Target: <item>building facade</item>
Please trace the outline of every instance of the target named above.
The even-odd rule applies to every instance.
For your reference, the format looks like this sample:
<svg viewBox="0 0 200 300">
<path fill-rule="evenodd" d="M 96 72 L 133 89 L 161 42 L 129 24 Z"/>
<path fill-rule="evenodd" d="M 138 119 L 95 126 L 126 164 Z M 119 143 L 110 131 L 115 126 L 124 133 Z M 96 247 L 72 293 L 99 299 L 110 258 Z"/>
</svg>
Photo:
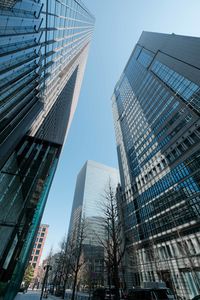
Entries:
<svg viewBox="0 0 200 300">
<path fill-rule="evenodd" d="M 101 243 L 105 240 L 105 217 L 103 209 L 103 206 L 105 202 L 105 192 L 110 183 L 114 190 L 115 190 L 119 181 L 118 170 L 96 162 L 88 160 L 84 165 L 77 177 L 76 185 L 69 227 L 68 236 L 69 238 L 76 239 L 77 238 L 81 220 L 84 220 L 85 226 L 84 230 L 83 251 L 83 258 L 87 263 L 88 268 L 92 276 L 93 285 L 99 286 L 104 284 L 104 250 Z"/>
<path fill-rule="evenodd" d="M 40 263 L 40 261 L 42 254 L 46 238 L 48 233 L 49 225 L 45 224 L 41 224 L 37 233 L 35 241 L 31 255 L 29 263 L 33 266 L 34 270 L 34 278 L 36 278 L 38 274 L 38 270 Z"/>
<path fill-rule="evenodd" d="M 2 0 L 0 4 L 0 95 L 1 102 L 0 107 L 0 180 L 1 184 L 0 203 L 0 295 L 12 290 L 8 296 L 3 295 L 5 299 L 12 299 L 21 281 L 25 267 L 44 209 L 50 187 L 56 168 L 62 146 L 76 108 L 94 24 L 94 18 L 80 0 L 36 0 Z"/>
<path fill-rule="evenodd" d="M 135 286 L 140 285 L 145 281 L 165 281 L 166 285 L 174 290 L 176 294 L 186 299 L 190 299 L 200 293 L 200 225 L 199 221 L 200 211 L 200 73 L 200 62 L 198 58 L 200 50 L 200 38 L 157 33 L 143 32 L 131 55 L 127 64 L 115 88 L 112 101 L 121 183 L 117 193 L 118 200 L 121 211 L 120 215 L 123 225 L 123 232 L 127 242 L 126 265 L 126 278 L 128 286 Z"/>
</svg>

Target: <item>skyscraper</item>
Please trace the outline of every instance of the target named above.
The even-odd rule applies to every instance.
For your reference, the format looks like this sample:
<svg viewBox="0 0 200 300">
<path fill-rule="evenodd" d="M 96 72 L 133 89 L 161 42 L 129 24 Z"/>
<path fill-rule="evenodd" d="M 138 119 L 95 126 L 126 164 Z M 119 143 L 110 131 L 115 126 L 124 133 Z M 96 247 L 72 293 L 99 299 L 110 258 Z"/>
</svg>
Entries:
<svg viewBox="0 0 200 300">
<path fill-rule="evenodd" d="M 41 219 L 50 187 L 56 168 L 61 149 L 75 110 L 79 94 L 90 41 L 94 25 L 94 18 L 80 0 L 29 0 L 9 0 L 0 1 L 0 86 L 1 94 L 0 119 L 1 123 L 0 130 L 0 180 L 1 184 L 0 203 L 0 290 L 2 294 L 11 289 L 13 294 L 4 299 L 12 299 L 20 283 L 33 241 Z"/>
<path fill-rule="evenodd" d="M 199 221 L 200 211 L 200 73 L 200 62 L 198 58 L 200 50 L 200 38 L 157 33 L 143 32 L 131 55 L 127 64 L 115 88 L 112 100 L 121 183 L 117 194 L 121 209 L 121 217 L 123 224 L 123 230 L 127 243 L 127 253 L 129 264 L 126 269 L 127 282 L 129 286 L 138 285 L 145 281 L 155 281 L 162 280 L 180 296 L 190 298 L 200 293 L 200 225 Z"/>
<path fill-rule="evenodd" d="M 103 203 L 105 203 L 105 192 L 109 185 L 109 181 L 114 190 L 115 190 L 119 181 L 118 170 L 96 162 L 94 161 L 88 160 L 81 169 L 77 177 L 76 185 L 68 233 L 69 239 L 71 238 L 76 239 L 78 229 L 81 221 L 83 218 L 85 223 L 84 236 L 85 238 L 83 242 L 84 248 L 84 255 L 87 260 L 92 260 L 88 263 L 92 264 L 92 270 L 94 277 L 95 284 L 101 283 L 101 286 L 104 282 L 103 266 L 104 262 L 104 253 L 100 242 L 105 239 L 105 231 L 104 227 L 105 223 L 105 217 L 103 209 Z"/>
</svg>

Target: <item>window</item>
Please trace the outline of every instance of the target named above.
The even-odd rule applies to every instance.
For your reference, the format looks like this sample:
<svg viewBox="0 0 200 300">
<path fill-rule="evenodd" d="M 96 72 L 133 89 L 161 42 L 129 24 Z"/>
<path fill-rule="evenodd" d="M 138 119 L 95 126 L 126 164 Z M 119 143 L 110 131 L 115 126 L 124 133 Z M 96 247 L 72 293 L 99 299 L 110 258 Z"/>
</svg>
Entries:
<svg viewBox="0 0 200 300">
<path fill-rule="evenodd" d="M 172 154 L 175 158 L 178 158 L 179 156 L 178 151 L 177 153 L 176 149 L 175 149 L 171 152 Z"/>
<path fill-rule="evenodd" d="M 194 142 L 198 142 L 199 140 L 198 136 L 193 132 L 190 136 Z"/>
<path fill-rule="evenodd" d="M 142 46 L 136 45 L 136 46 L 134 50 L 134 57 L 136 57 L 137 58 L 142 48 L 140 47 Z"/>
<path fill-rule="evenodd" d="M 158 171 L 162 171 L 162 168 L 160 163 L 157 165 Z"/>
<path fill-rule="evenodd" d="M 185 150 L 182 144 L 181 144 L 177 146 L 177 150 L 178 149 L 180 153 L 184 153 Z"/>
<path fill-rule="evenodd" d="M 181 242 L 177 242 L 177 246 L 180 254 L 183 255 L 185 255 L 185 250 L 184 252 L 183 246 Z"/>
<path fill-rule="evenodd" d="M 38 244 L 37 247 L 37 248 L 41 248 L 42 244 Z"/>
<path fill-rule="evenodd" d="M 169 153 L 166 157 L 166 158 L 169 163 L 173 161 L 173 158 Z"/>
<path fill-rule="evenodd" d="M 152 170 L 153 170 L 153 175 L 155 176 L 157 174 L 156 169 L 154 166 Z"/>
<path fill-rule="evenodd" d="M 166 245 L 166 249 L 167 251 L 168 257 L 172 257 L 172 255 L 171 250 L 169 245 Z"/>
<path fill-rule="evenodd" d="M 200 108 L 199 103 L 199 90 L 200 90 L 199 86 L 184 77 L 168 67 L 158 61 L 155 61 L 151 67 L 151 71 L 159 78 L 176 94 L 181 96 L 183 100 L 190 103 L 190 104 L 195 110 L 199 111 Z"/>
<path fill-rule="evenodd" d="M 39 256 L 34 256 L 34 261 L 37 261 L 38 257 Z"/>
<path fill-rule="evenodd" d="M 164 159 L 160 162 L 162 162 L 163 166 L 164 167 L 168 166 L 167 165 L 166 161 Z"/>
<path fill-rule="evenodd" d="M 193 244 L 192 240 L 188 239 L 190 240 L 187 240 L 189 252 L 192 254 L 196 254 L 196 250 Z"/>
<path fill-rule="evenodd" d="M 35 254 L 38 255 L 39 255 L 40 251 L 41 250 L 36 250 Z"/>
<path fill-rule="evenodd" d="M 184 143 L 188 148 L 190 148 L 192 144 L 191 143 L 189 140 L 190 139 L 186 139 L 185 138 Z"/>
<path fill-rule="evenodd" d="M 150 65 L 153 59 L 152 55 L 150 54 L 152 53 L 144 49 L 140 52 L 138 59 L 139 62 L 146 68 Z"/>
</svg>

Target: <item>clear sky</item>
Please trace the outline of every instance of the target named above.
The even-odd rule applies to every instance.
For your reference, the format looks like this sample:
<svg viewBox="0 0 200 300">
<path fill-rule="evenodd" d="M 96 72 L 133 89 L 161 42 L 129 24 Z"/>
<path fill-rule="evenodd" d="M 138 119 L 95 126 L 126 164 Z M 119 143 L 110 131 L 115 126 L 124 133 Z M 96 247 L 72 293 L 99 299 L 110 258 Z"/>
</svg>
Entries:
<svg viewBox="0 0 200 300">
<path fill-rule="evenodd" d="M 129 57 L 143 30 L 167 33 L 172 33 L 184 35 L 200 36 L 200 0 L 86 0 L 83 1 L 96 18 L 95 30 L 90 50 L 79 102 L 59 164 L 49 196 L 42 222 L 50 225 L 47 240 L 44 251 L 43 258 L 47 255 L 52 246 L 55 252 L 58 247 L 59 242 L 67 231 L 69 222 L 76 180 L 76 176 L 87 159 L 94 160 L 112 167 L 117 167 L 117 160 L 110 99 L 112 95 L 114 87 L 122 72 Z"/>
</svg>

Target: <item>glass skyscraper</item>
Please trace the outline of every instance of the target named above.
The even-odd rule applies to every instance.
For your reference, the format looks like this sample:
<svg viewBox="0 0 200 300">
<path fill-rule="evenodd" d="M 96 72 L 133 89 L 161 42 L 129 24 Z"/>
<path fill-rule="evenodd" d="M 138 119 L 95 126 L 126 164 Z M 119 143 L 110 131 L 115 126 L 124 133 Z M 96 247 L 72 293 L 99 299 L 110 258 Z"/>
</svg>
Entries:
<svg viewBox="0 0 200 300">
<path fill-rule="evenodd" d="M 112 101 L 121 182 L 121 186 L 116 192 L 121 209 L 121 218 L 127 246 L 126 261 L 127 265 L 126 270 L 127 283 L 130 287 L 140 285 L 145 281 L 163 281 L 174 290 L 177 295 L 190 299 L 200 293 L 200 151 L 200 62 L 199 58 L 200 48 L 200 38 L 166 34 L 143 32 L 131 55 L 118 83 L 115 88 Z"/>
<path fill-rule="evenodd" d="M 94 161 L 88 160 L 81 169 L 77 177 L 70 222 L 68 234 L 69 239 L 75 239 L 80 229 L 80 223 L 83 219 L 85 224 L 84 233 L 83 249 L 85 260 L 89 261 L 90 266 L 92 267 L 93 279 L 93 284 L 98 285 L 104 285 L 104 251 L 101 242 L 105 241 L 105 219 L 104 210 L 106 201 L 105 197 L 105 193 L 108 188 L 110 183 L 111 187 L 115 190 L 119 181 L 119 177 L 118 170 L 96 162 Z"/>
<path fill-rule="evenodd" d="M 5 299 L 12 299 L 19 286 L 23 273 L 43 212 L 62 146 L 76 108 L 94 24 L 94 18 L 80 0 L 1 0 L 0 5 L 0 171 L 0 212 L 0 294 L 13 291 L 9 294 L 4 295 Z"/>
</svg>

